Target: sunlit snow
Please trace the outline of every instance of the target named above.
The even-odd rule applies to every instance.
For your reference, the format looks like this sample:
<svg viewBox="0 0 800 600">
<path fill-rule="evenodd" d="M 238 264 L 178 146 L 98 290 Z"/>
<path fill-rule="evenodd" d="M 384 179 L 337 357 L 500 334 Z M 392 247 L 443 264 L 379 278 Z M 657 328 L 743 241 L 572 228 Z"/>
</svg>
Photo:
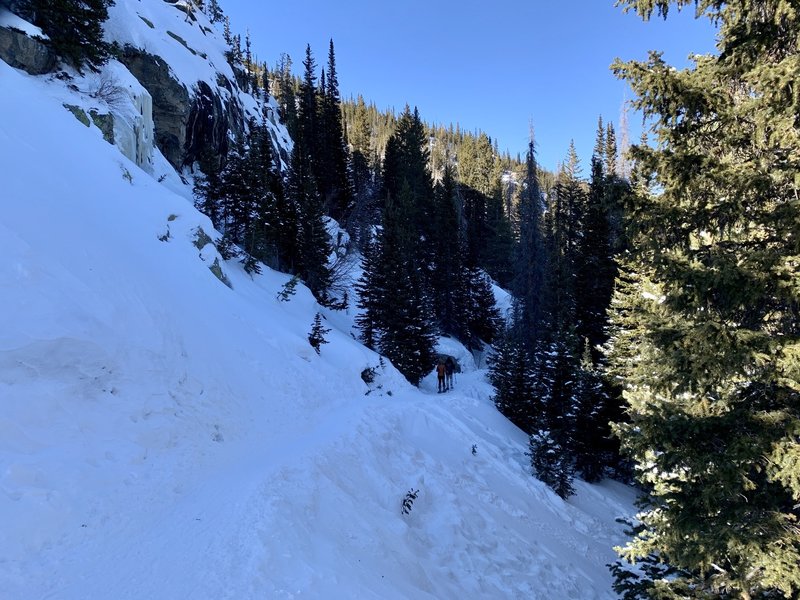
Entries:
<svg viewBox="0 0 800 600">
<path fill-rule="evenodd" d="M 304 286 L 286 303 L 276 297 L 289 276 L 268 270 L 251 279 L 235 261 L 222 266 L 233 289 L 220 282 L 208 268 L 218 256 L 210 245 L 201 251 L 194 244 L 198 228 L 215 237 L 210 222 L 193 207 L 174 172 L 161 184 L 157 180 L 169 166 L 156 155 L 153 176 L 142 170 L 63 107 L 64 83 L 49 77 L 30 77 L 0 61 L 0 163 L 2 171 L 0 230 L 0 597 L 11 600 L 72 599 L 425 598 L 613 598 L 607 567 L 623 534 L 615 518 L 632 514 L 632 490 L 613 482 L 592 485 L 576 482 L 577 495 L 564 502 L 530 474 L 526 436 L 495 411 L 482 363 L 454 340 L 440 339 L 439 350 L 462 363 L 452 391 L 438 395 L 430 375 L 416 390 L 394 368 L 352 338 L 354 309 L 333 313 L 318 306 Z M 129 35 L 159 37 L 136 41 L 159 50 L 171 6 L 161 1 L 117 0 L 112 25 L 118 29 L 139 13 L 154 24 Z M 316 311 L 327 317 L 328 342 L 318 356 L 306 340 Z M 409 515 L 400 514 L 402 498 L 411 489 L 420 491 Z M 201 67 L 172 66 L 186 78 L 205 76 Z M 187 43 L 210 53 L 200 37 L 186 36 Z M 370 367 L 377 376 L 368 385 L 361 374 Z"/>
</svg>

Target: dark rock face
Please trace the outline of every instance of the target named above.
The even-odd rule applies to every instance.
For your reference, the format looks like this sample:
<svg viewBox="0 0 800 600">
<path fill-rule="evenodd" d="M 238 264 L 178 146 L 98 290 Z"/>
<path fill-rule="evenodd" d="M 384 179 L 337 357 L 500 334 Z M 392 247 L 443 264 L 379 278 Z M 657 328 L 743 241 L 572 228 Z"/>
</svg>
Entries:
<svg viewBox="0 0 800 600">
<path fill-rule="evenodd" d="M 209 152 L 214 156 L 223 156 L 227 153 L 230 136 L 240 140 L 244 130 L 243 110 L 236 101 L 221 97 L 206 81 L 195 82 L 192 91 L 172 77 L 169 67 L 160 57 L 148 54 L 136 48 L 126 46 L 122 52 L 121 60 L 152 97 L 156 145 L 172 165 L 177 169 L 190 165 L 204 152 Z M 229 98 L 235 97 L 233 86 L 221 76 L 219 83 L 231 92 Z"/>
<path fill-rule="evenodd" d="M 241 139 L 243 132 L 243 122 L 244 118 L 240 107 L 231 101 L 225 106 L 220 95 L 214 93 L 209 85 L 203 81 L 198 81 L 196 88 L 196 92 L 187 123 L 185 149 L 187 164 L 191 163 L 204 153 L 209 151 L 216 156 L 223 156 L 227 153 L 229 144 L 229 132 L 237 139 Z"/>
<path fill-rule="evenodd" d="M 9 28 L 0 28 L 0 58 L 13 67 L 21 69 L 33 75 L 38 75 L 52 72 L 56 65 L 56 56 L 44 42 L 34 39 L 19 31 Z"/>
<path fill-rule="evenodd" d="M 169 67 L 165 61 L 157 56 L 151 55 L 127 45 L 122 52 L 121 60 L 152 97 L 156 144 L 167 159 L 176 169 L 180 169 L 184 162 L 184 148 L 186 136 L 186 124 L 191 105 L 191 100 L 188 89 L 171 76 Z"/>
</svg>

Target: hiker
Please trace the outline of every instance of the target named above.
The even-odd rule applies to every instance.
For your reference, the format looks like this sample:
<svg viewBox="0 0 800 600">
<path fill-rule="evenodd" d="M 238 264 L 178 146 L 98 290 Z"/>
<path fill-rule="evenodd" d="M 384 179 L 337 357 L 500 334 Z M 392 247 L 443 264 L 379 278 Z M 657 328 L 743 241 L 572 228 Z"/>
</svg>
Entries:
<svg viewBox="0 0 800 600">
<path fill-rule="evenodd" d="M 445 387 L 445 379 L 446 369 L 444 361 L 440 359 L 436 369 L 438 381 L 438 393 L 442 393 L 446 391 Z"/>
<path fill-rule="evenodd" d="M 452 357 L 448 356 L 445 364 L 446 378 L 446 389 L 448 390 L 453 389 L 453 381 L 455 369 L 455 362 Z"/>
</svg>

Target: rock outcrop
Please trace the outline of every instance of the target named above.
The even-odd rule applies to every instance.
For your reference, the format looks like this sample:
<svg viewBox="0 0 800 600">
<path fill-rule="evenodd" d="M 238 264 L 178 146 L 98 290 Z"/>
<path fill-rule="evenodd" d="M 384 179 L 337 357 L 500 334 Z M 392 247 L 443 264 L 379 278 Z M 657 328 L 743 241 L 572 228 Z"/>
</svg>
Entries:
<svg viewBox="0 0 800 600">
<path fill-rule="evenodd" d="M 152 97 L 152 109 L 155 128 L 155 143 L 167 160 L 178 170 L 193 163 L 202 153 L 209 152 L 215 156 L 222 156 L 227 153 L 230 136 L 240 140 L 244 130 L 244 114 L 233 93 L 233 87 L 227 79 L 220 75 L 218 83 L 221 87 L 217 92 L 205 81 L 198 81 L 190 91 L 172 75 L 168 64 L 161 58 L 147 53 L 137 48 L 126 46 L 123 50 L 120 59 Z"/>
<path fill-rule="evenodd" d="M 51 72 L 55 67 L 57 62 L 56 57 L 47 44 L 13 28 L 7 27 L 0 27 L 0 58 L 11 66 L 25 71 L 33 75 L 38 75 Z"/>
</svg>

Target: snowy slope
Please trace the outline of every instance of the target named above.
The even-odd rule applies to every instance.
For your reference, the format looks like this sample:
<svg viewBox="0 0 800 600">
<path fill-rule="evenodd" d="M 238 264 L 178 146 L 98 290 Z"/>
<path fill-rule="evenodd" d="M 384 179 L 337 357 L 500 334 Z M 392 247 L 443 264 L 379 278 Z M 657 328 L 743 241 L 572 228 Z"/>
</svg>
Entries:
<svg viewBox="0 0 800 600">
<path fill-rule="evenodd" d="M 0 215 L 0 597 L 4 599 L 483 598 L 612 598 L 606 564 L 613 559 L 612 545 L 622 540 L 615 516 L 630 514 L 632 493 L 618 484 L 577 485 L 578 495 L 565 503 L 528 474 L 524 435 L 495 412 L 483 372 L 466 366 L 453 392 L 438 396 L 429 377 L 418 391 L 349 336 L 350 316 L 330 313 L 328 341 L 318 357 L 305 339 L 318 308 L 305 288 L 285 303 L 275 298 L 288 276 L 267 270 L 252 280 L 234 263 L 224 266 L 233 289 L 222 284 L 207 268 L 216 256 L 212 246 L 195 248 L 196 228 L 212 233 L 210 223 L 184 198 L 168 190 L 66 111 L 57 97 L 42 92 L 43 80 L 24 75 L 0 62 L 0 114 L 15 116 L 0 122 L 0 161 L 3 184 Z M 401 499 L 410 488 L 421 491 L 410 515 L 400 514 Z M 366 367 L 377 367 L 377 379 L 369 387 L 359 376 Z M 444 340 L 442 350 L 466 358 L 466 350 Z"/>
</svg>

